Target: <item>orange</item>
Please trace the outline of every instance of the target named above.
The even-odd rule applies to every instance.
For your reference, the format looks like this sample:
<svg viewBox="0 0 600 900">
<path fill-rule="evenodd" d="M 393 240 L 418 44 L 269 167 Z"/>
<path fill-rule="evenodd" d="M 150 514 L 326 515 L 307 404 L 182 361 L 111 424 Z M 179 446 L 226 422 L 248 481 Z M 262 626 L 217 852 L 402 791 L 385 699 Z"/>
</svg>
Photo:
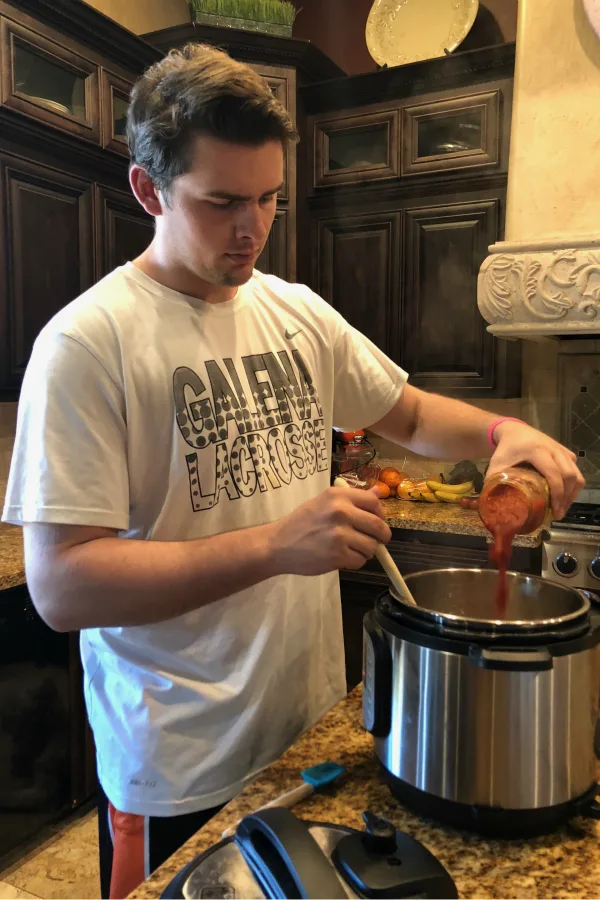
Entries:
<svg viewBox="0 0 600 900">
<path fill-rule="evenodd" d="M 407 478 L 406 474 L 392 467 L 387 467 L 380 473 L 380 481 L 381 481 L 391 487 L 395 487 Z"/>
<path fill-rule="evenodd" d="M 380 499 L 385 499 L 389 497 L 391 492 L 389 485 L 383 482 L 378 481 L 375 486 L 377 490 L 378 495 Z"/>
</svg>

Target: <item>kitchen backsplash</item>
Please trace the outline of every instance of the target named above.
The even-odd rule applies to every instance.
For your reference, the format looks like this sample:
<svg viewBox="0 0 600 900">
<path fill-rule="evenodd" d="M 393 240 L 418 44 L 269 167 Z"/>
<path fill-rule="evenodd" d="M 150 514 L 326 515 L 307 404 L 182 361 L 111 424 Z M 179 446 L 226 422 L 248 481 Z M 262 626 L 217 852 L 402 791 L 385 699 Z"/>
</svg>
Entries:
<svg viewBox="0 0 600 900">
<path fill-rule="evenodd" d="M 570 343 L 566 349 L 569 352 L 561 353 L 559 359 L 560 409 L 560 439 L 577 454 L 580 468 L 589 487 L 600 488 L 600 341 Z"/>
</svg>

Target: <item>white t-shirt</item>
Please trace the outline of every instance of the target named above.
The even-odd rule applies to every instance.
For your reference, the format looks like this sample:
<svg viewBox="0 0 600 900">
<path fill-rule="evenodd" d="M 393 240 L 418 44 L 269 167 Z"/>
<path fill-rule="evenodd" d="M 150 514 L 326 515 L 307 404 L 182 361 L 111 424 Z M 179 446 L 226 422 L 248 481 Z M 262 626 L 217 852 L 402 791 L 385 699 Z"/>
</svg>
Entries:
<svg viewBox="0 0 600 900">
<path fill-rule="evenodd" d="M 123 539 L 186 541 L 277 520 L 329 486 L 332 425 L 353 429 L 376 422 L 396 404 L 407 375 L 311 290 L 256 272 L 231 301 L 211 305 L 163 287 L 129 264 L 116 270 L 56 315 L 37 338 L 22 388 L 15 446 L 3 517 L 11 523 L 41 522 L 113 527 Z M 86 702 L 97 750 L 100 783 L 117 810 L 145 815 L 176 815 L 207 808 L 231 799 L 251 776 L 274 760 L 346 692 L 338 576 L 334 573 L 320 577 L 280 576 L 176 618 L 146 626 L 85 629 L 81 634 Z"/>
</svg>

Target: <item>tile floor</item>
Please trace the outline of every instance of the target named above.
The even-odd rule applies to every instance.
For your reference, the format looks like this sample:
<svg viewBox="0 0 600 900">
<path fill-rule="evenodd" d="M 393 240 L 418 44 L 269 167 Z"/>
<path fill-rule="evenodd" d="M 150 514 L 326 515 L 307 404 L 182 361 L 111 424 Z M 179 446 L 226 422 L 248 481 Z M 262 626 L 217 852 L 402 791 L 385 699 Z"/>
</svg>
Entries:
<svg viewBox="0 0 600 900">
<path fill-rule="evenodd" d="M 0 871 L 0 900 L 19 900 L 23 898 L 43 898 L 47 900 L 97 900 L 100 896 L 97 844 L 97 814 L 95 810 L 74 819 L 51 835 L 10 866 Z"/>
</svg>

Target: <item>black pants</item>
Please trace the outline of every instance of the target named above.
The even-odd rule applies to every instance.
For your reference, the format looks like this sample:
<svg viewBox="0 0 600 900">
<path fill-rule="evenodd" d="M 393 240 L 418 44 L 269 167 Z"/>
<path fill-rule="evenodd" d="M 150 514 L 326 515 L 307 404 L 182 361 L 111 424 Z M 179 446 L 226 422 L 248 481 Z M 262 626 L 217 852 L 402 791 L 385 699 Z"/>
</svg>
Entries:
<svg viewBox="0 0 600 900">
<path fill-rule="evenodd" d="M 112 807 L 102 789 L 98 785 L 98 816 L 101 892 L 103 900 L 123 898 L 164 862 L 215 815 L 222 809 L 224 804 L 210 809 L 171 817 L 147 817 L 119 813 Z"/>
</svg>

